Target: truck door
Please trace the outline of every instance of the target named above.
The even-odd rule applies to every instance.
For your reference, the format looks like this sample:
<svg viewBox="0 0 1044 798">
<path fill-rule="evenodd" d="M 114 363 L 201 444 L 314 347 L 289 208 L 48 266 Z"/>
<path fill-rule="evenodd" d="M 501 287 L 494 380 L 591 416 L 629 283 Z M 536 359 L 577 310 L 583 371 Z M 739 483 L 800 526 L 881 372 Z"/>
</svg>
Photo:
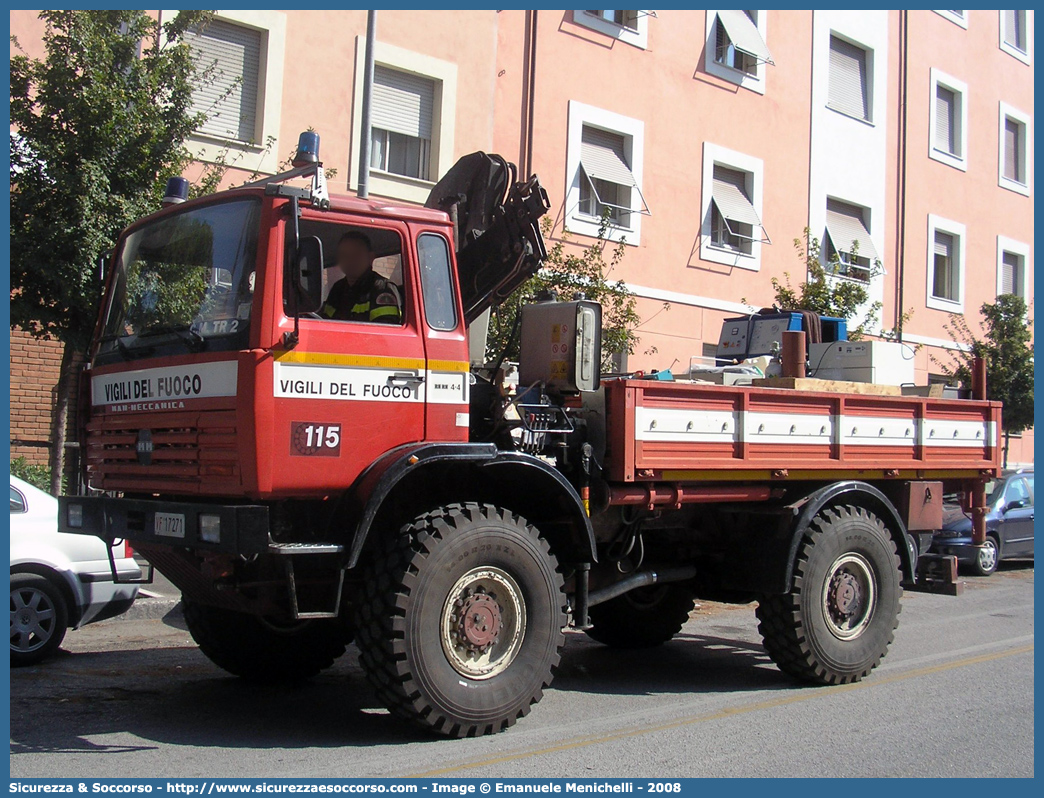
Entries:
<svg viewBox="0 0 1044 798">
<path fill-rule="evenodd" d="M 415 272 L 404 267 L 411 245 L 405 224 L 384 220 L 342 218 L 339 222 L 328 221 L 331 215 L 315 216 L 305 213 L 300 222 L 301 236 L 317 235 L 323 243 L 326 298 L 344 276 L 337 262 L 343 238 L 362 236 L 371 250 L 377 288 L 364 296 L 351 295 L 351 319 L 339 320 L 328 304 L 320 313 L 301 316 L 298 346 L 276 353 L 273 368 L 276 425 L 275 448 L 289 447 L 290 467 L 274 478 L 286 488 L 298 484 L 311 488 L 342 488 L 384 453 L 400 445 L 424 439 L 425 356 Z M 395 302 L 399 302 L 399 313 L 389 312 Z"/>
<path fill-rule="evenodd" d="M 420 289 L 427 363 L 426 376 L 426 438 L 431 441 L 464 441 L 468 439 L 470 378 L 467 340 L 453 268 L 450 242 L 441 230 L 415 230 L 414 246 Z"/>
</svg>

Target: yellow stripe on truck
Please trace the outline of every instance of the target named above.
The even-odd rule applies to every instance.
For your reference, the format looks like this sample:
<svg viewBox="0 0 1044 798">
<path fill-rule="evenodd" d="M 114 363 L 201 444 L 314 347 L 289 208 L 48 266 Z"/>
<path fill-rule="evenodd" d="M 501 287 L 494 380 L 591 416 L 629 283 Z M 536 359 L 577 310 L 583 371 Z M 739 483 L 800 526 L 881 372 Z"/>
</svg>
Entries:
<svg viewBox="0 0 1044 798">
<path fill-rule="evenodd" d="M 291 363 L 399 369 L 428 369 L 435 371 L 466 373 L 470 370 L 469 362 L 434 359 L 426 362 L 423 358 L 411 358 L 331 353 L 305 352 L 294 350 L 287 351 L 275 350 L 275 360 L 282 363 Z"/>
</svg>

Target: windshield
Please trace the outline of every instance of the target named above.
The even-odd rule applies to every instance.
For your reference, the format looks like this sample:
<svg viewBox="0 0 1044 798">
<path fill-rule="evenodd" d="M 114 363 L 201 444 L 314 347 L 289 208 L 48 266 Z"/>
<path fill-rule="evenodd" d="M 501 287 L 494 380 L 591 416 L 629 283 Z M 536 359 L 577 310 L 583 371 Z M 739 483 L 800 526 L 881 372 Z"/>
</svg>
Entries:
<svg viewBox="0 0 1044 798">
<path fill-rule="evenodd" d="M 99 363 L 188 351 L 241 349 L 247 346 L 253 294 L 260 203 L 255 200 L 241 200 L 195 208 L 165 217 L 139 228 L 125 238 L 115 260 L 117 271 L 97 359 Z"/>
</svg>

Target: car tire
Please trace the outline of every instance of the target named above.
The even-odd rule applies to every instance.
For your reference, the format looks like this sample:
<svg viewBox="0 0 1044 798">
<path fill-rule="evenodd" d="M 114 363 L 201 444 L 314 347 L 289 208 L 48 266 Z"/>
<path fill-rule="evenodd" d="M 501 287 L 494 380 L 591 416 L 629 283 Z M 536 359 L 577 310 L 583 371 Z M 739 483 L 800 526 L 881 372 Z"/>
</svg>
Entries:
<svg viewBox="0 0 1044 798">
<path fill-rule="evenodd" d="M 296 682 L 311 678 L 330 666 L 345 652 L 352 636 L 338 620 L 309 620 L 286 624 L 276 624 L 260 617 L 202 604 L 183 599 L 183 613 L 188 630 L 204 655 L 223 670 L 249 681 L 264 683 Z"/>
<path fill-rule="evenodd" d="M 11 666 L 33 665 L 53 655 L 61 645 L 68 628 L 69 608 L 60 588 L 49 579 L 38 574 L 20 573 L 11 575 Z"/>
<path fill-rule="evenodd" d="M 675 584 L 665 584 L 636 589 L 589 609 L 590 628 L 585 631 L 588 636 L 605 645 L 616 648 L 633 649 L 655 647 L 672 639 L 682 628 L 694 606 L 693 592 L 686 586 Z"/>
<path fill-rule="evenodd" d="M 782 672 L 810 683 L 835 685 L 859 681 L 878 665 L 892 642 L 901 606 L 900 563 L 894 542 L 880 518 L 860 507 L 842 506 L 821 510 L 811 523 L 800 544 L 791 591 L 787 594 L 762 596 L 756 613 L 766 651 Z"/>
<path fill-rule="evenodd" d="M 387 535 L 363 570 L 360 593 L 355 605 L 361 665 L 379 697 L 393 714 L 437 734 L 461 738 L 496 733 L 514 724 L 540 700 L 560 661 L 566 618 L 563 579 L 547 543 L 525 519 L 501 508 L 470 503 L 448 505 L 423 514 L 394 534 Z"/>
<path fill-rule="evenodd" d="M 986 537 L 985 544 L 978 550 L 972 564 L 973 571 L 978 575 L 983 577 L 991 575 L 997 570 L 1001 554 L 999 540 L 991 534 Z"/>
</svg>

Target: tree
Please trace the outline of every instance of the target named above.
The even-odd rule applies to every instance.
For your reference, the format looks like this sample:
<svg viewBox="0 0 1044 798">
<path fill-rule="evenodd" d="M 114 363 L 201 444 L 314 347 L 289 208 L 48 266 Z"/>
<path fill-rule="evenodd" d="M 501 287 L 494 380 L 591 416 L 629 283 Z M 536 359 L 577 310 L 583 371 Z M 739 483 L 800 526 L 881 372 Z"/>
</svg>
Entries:
<svg viewBox="0 0 1044 798">
<path fill-rule="evenodd" d="M 191 158 L 184 141 L 206 118 L 191 111 L 192 92 L 201 81 L 184 34 L 210 19 L 209 12 L 181 12 L 162 26 L 142 11 L 57 10 L 40 12 L 46 24 L 43 59 L 29 58 L 12 38 L 20 52 L 11 58 L 11 146 L 11 324 L 39 338 L 61 340 L 63 352 L 52 425 L 50 463 L 52 493 L 60 492 L 65 434 L 70 398 L 76 386 L 75 364 L 86 351 L 94 325 L 102 289 L 99 277 L 99 257 L 111 250 L 120 231 L 132 221 L 158 208 L 166 178 L 180 174 Z"/>
<path fill-rule="evenodd" d="M 978 356 L 985 360 L 987 376 L 987 399 L 1004 402 L 1002 417 L 1005 436 L 1004 463 L 1006 467 L 1011 433 L 1020 433 L 1032 426 L 1034 413 L 1034 364 L 1031 329 L 1032 323 L 1027 320 L 1027 306 L 1025 300 L 1015 294 L 1002 294 L 995 303 L 984 303 L 980 309 L 983 319 L 980 323 L 982 338 L 976 336 L 963 315 L 952 315 L 944 326 L 951 338 L 961 348 L 949 351 L 949 361 L 943 361 L 932 355 L 931 359 L 949 377 L 967 388 L 971 388 L 972 362 Z"/>
<path fill-rule="evenodd" d="M 771 280 L 775 305 L 782 310 L 808 310 L 822 315 L 852 320 L 862 311 L 864 316 L 857 326 L 848 330 L 849 339 L 857 340 L 869 333 L 876 323 L 882 303 L 877 301 L 865 307 L 870 297 L 868 289 L 872 279 L 882 273 L 882 263 L 877 259 L 861 270 L 862 274 L 856 277 L 856 269 L 842 261 L 838 253 L 834 251 L 825 265 L 821 261 L 821 245 L 806 226 L 802 238 L 794 238 L 794 245 L 806 271 L 806 278 L 796 289 L 791 285 L 789 273 L 785 272 L 783 282 L 774 276 Z M 854 243 L 849 261 L 854 263 L 858 256 L 858 243 Z"/>
<path fill-rule="evenodd" d="M 493 361 L 503 354 L 506 359 L 518 361 L 520 345 L 518 333 L 522 306 L 550 293 L 568 301 L 578 294 L 602 305 L 602 370 L 610 370 L 613 356 L 624 353 L 633 354 L 640 339 L 636 332 L 641 320 L 636 308 L 636 299 L 622 280 L 612 281 L 611 274 L 621 263 L 626 251 L 626 243 L 621 238 L 607 255 L 609 216 L 603 216 L 596 241 L 578 251 L 565 249 L 570 237 L 568 233 L 563 233 L 550 248 L 541 270 L 512 293 L 491 315 L 486 357 Z M 540 221 L 544 238 L 550 239 L 553 223 L 546 217 Z"/>
</svg>

